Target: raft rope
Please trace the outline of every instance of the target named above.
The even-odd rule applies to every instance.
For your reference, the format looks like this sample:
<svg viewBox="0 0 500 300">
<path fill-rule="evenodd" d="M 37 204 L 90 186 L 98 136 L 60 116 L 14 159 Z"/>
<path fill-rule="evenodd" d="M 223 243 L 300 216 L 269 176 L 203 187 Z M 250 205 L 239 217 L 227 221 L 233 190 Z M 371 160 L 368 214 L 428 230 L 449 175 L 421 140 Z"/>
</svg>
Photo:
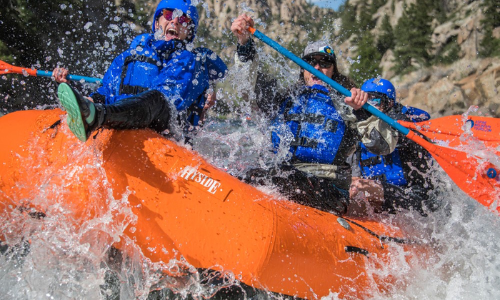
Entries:
<svg viewBox="0 0 500 300">
<path fill-rule="evenodd" d="M 413 240 L 402 238 L 401 238 L 386 236 L 379 235 L 371 230 L 360 224 L 350 219 L 349 219 L 342 217 L 351 223 L 359 227 L 364 230 L 371 235 L 372 235 L 378 239 L 383 242 L 393 242 L 401 244 L 409 244 L 407 245 L 414 244 L 420 244 L 420 242 Z"/>
</svg>

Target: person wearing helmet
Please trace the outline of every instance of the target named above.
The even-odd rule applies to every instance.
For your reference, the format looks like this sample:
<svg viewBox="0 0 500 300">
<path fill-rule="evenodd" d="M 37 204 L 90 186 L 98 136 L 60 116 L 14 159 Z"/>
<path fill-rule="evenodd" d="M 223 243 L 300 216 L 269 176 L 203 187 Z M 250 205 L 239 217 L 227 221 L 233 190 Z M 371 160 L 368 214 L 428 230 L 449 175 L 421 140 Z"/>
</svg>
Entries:
<svg viewBox="0 0 500 300">
<path fill-rule="evenodd" d="M 425 216 L 430 211 L 434 211 L 438 207 L 435 202 L 435 198 L 431 194 L 434 189 L 431 176 L 428 177 L 432 162 L 430 154 L 422 147 L 405 137 L 401 137 L 398 141 L 396 148 L 391 154 L 379 155 L 370 152 L 363 143 L 359 143 L 357 150 L 352 158 L 353 172 L 353 179 L 350 191 L 352 199 L 365 200 L 378 212 L 383 211 L 395 212 L 400 209 L 413 209 Z M 403 106 L 396 101 L 396 89 L 390 81 L 382 78 L 375 78 L 367 80 L 360 88 L 369 94 L 368 102 L 394 119 L 399 120 L 419 122 L 429 119 L 430 115 L 426 112 L 417 108 Z M 377 118 L 373 116 L 369 118 Z"/>
<path fill-rule="evenodd" d="M 236 18 L 230 28 L 239 41 L 235 55 L 236 66 L 241 69 L 239 74 L 248 70 L 249 81 L 255 83 L 254 95 L 257 106 L 270 120 L 271 138 L 275 153 L 287 152 L 287 158 L 277 165 L 250 170 L 243 179 L 247 182 L 257 185 L 264 184 L 271 184 L 290 200 L 340 215 L 345 213 L 349 204 L 349 189 L 351 181 L 351 167 L 346 162 L 347 157 L 354 152 L 356 146 L 361 137 L 365 138 L 368 149 L 379 154 L 389 154 L 395 149 L 397 136 L 387 124 L 375 120 L 360 131 L 357 126 L 358 121 L 366 120 L 371 114 L 361 109 L 368 99 L 368 94 L 355 87 L 351 80 L 339 72 L 334 51 L 325 41 L 319 41 L 308 44 L 303 53 L 302 58 L 322 73 L 338 82 L 351 91 L 352 97 L 345 97 L 327 86 L 313 74 L 305 70 L 301 70 L 297 82 L 289 88 L 281 90 L 269 75 L 254 70 L 258 62 L 258 56 L 254 44 L 247 31 L 248 27 L 253 25 L 252 18 L 244 14 Z"/>
<path fill-rule="evenodd" d="M 69 70 L 56 68 L 53 73 L 56 81 L 60 83 L 57 96 L 68 113 L 68 123 L 73 133 L 82 141 L 86 141 L 92 132 L 101 127 L 121 129 L 136 128 L 151 128 L 160 132 L 165 131 L 172 132 L 173 122 L 178 117 L 185 124 L 197 126 L 205 105 L 207 91 L 213 91 L 213 84 L 225 76 L 227 68 L 224 62 L 210 50 L 205 48 L 197 48 L 190 51 L 188 46 L 195 38 L 199 19 L 197 8 L 188 0 L 161 0 L 157 6 L 154 15 L 151 33 L 139 35 L 132 42 L 129 48 L 115 58 L 105 74 L 102 85 L 88 98 L 83 97 L 73 88 L 67 84 L 66 76 Z"/>
</svg>

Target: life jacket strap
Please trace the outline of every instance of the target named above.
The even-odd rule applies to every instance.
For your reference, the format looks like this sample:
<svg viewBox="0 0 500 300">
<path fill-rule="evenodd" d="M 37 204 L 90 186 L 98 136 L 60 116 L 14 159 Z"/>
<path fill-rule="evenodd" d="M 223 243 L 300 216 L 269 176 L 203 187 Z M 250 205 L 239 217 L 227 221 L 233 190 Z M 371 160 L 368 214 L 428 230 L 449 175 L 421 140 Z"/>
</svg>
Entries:
<svg viewBox="0 0 500 300">
<path fill-rule="evenodd" d="M 315 124 L 322 124 L 324 123 L 326 118 L 324 115 L 316 114 L 285 114 L 285 121 L 306 122 L 306 123 Z M 324 127 L 326 131 L 329 131 L 335 133 L 337 129 L 338 125 L 337 121 L 331 119 L 327 119 Z"/>
<path fill-rule="evenodd" d="M 127 85 L 122 84 L 120 88 L 120 93 L 123 94 L 127 94 L 136 95 L 146 91 L 150 89 L 143 87 L 139 86 L 135 86 Z"/>
<path fill-rule="evenodd" d="M 120 89 L 120 94 L 128 94 L 135 95 L 144 92 L 150 89 L 143 87 L 139 86 L 135 86 L 124 84 L 124 80 L 125 80 L 130 63 L 137 61 L 147 63 L 156 66 L 159 70 L 161 66 L 158 61 L 150 57 L 142 55 L 133 55 L 125 58 L 124 63 L 124 67 L 121 74 Z"/>
<path fill-rule="evenodd" d="M 306 137 L 302 137 L 298 138 L 296 137 L 291 143 L 290 145 L 293 146 L 298 146 L 310 148 L 316 148 L 318 144 L 318 143 L 315 139 L 311 139 Z"/>
<path fill-rule="evenodd" d="M 373 156 L 367 159 L 361 160 L 360 163 L 361 167 L 370 167 L 382 163 L 382 158 L 379 156 Z"/>
</svg>

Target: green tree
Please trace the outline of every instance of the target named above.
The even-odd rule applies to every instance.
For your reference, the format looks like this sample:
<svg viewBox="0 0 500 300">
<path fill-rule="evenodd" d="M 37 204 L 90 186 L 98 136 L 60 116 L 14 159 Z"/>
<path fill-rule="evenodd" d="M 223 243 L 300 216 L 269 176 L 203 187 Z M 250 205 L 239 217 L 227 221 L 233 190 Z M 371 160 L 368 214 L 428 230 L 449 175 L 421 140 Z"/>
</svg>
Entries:
<svg viewBox="0 0 500 300">
<path fill-rule="evenodd" d="M 5 61 L 11 61 L 13 60 L 11 55 L 9 54 L 9 50 L 1 40 L 0 43 L 0 60 Z"/>
<path fill-rule="evenodd" d="M 116 7 L 113 0 L 94 1 L 88 0 L 64 0 L 42 1 L 11 0 L 4 1 L 0 14 L 0 57 L 5 58 L 7 62 L 17 66 L 30 67 L 49 71 L 58 65 L 68 67 L 72 74 L 80 74 L 88 76 L 97 76 L 103 73 L 113 58 L 127 47 L 129 42 L 139 33 L 129 25 L 136 17 L 140 17 L 131 1 L 122 1 L 120 7 Z M 14 110 L 20 107 L 33 107 L 40 104 L 53 103 L 53 83 L 45 78 L 29 77 L 14 75 L 8 75 L 4 77 L 10 83 L 0 85 L 0 99 L 10 99 L 2 106 L 2 110 Z M 143 30 L 150 31 L 150 25 Z M 143 20 L 146 25 L 148 20 Z"/>
<path fill-rule="evenodd" d="M 497 1 L 493 0 L 484 0 L 481 6 L 484 14 L 484 18 L 481 22 L 482 27 L 483 25 L 484 34 L 483 38 L 480 44 L 480 56 L 484 57 L 495 56 L 500 56 L 500 38 L 495 38 L 493 35 L 493 29 L 500 26 L 500 6 Z"/>
<path fill-rule="evenodd" d="M 382 21 L 381 28 L 381 33 L 378 38 L 377 43 L 377 47 L 380 52 L 383 53 L 390 49 L 394 49 L 395 45 L 395 40 L 394 31 L 391 24 L 390 25 L 390 20 L 388 15 L 385 15 Z"/>
<path fill-rule="evenodd" d="M 376 24 L 372 17 L 373 13 L 372 8 L 373 6 L 369 5 L 368 2 L 361 2 L 360 9 L 359 17 L 357 21 L 357 28 L 358 28 L 357 32 L 358 34 L 374 28 Z"/>
<path fill-rule="evenodd" d="M 382 55 L 379 51 L 374 45 L 374 41 L 373 36 L 370 32 L 367 32 L 361 36 L 357 51 L 358 57 L 358 62 L 353 63 L 350 68 L 350 76 L 356 83 L 356 84 L 360 85 L 366 80 L 370 78 L 376 77 L 378 73 Z"/>
<path fill-rule="evenodd" d="M 449 1 L 444 0 L 441 0 L 437 1 L 433 1 L 432 4 L 433 4 L 432 8 L 433 12 L 432 15 L 437 19 L 440 24 L 446 22 L 447 18 L 447 14 L 450 10 L 448 6 Z"/>
<path fill-rule="evenodd" d="M 455 36 L 449 40 L 447 44 L 443 46 L 441 50 L 437 53 L 435 59 L 434 57 L 433 63 L 448 64 L 450 64 L 456 61 L 460 58 L 460 48 L 457 41 L 457 37 Z"/>
<path fill-rule="evenodd" d="M 432 57 L 429 53 L 432 47 L 431 37 L 432 31 L 431 23 L 433 18 L 431 14 L 433 6 L 433 0 L 417 0 L 416 3 L 412 3 L 404 12 L 402 17 L 399 20 L 394 32 L 396 40 L 394 52 L 395 56 L 395 64 L 394 71 L 406 73 L 412 70 L 412 61 L 414 60 L 423 66 L 428 66 Z"/>
<path fill-rule="evenodd" d="M 370 11 L 372 15 L 376 13 L 380 7 L 381 7 L 387 3 L 387 1 L 385 0 L 372 0 L 370 8 Z"/>
<path fill-rule="evenodd" d="M 365 1 L 361 1 L 358 5 L 354 6 L 350 4 L 348 0 L 339 8 L 339 14 L 341 18 L 342 22 L 342 27 L 341 42 L 346 40 L 355 34 L 356 38 L 353 43 L 357 43 L 361 34 L 374 28 L 376 24 L 375 20 L 373 19 L 373 15 L 376 11 L 382 4 L 379 0 L 375 3 L 371 4 Z"/>
<path fill-rule="evenodd" d="M 344 4 L 339 7 L 339 13 L 341 18 L 342 24 L 341 42 L 350 38 L 352 34 L 357 34 L 359 31 L 356 15 L 356 7 L 349 4 L 349 0 L 347 0 Z"/>
</svg>

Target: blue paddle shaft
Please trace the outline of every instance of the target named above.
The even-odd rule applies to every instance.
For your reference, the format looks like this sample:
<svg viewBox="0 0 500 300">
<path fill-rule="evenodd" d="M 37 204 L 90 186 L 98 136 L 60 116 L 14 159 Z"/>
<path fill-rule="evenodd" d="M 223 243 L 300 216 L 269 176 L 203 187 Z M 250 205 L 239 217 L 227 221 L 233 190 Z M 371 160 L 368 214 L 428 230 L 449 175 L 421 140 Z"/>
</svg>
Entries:
<svg viewBox="0 0 500 300">
<path fill-rule="evenodd" d="M 101 83 L 102 81 L 102 79 L 97 78 L 93 77 L 89 77 L 76 75 L 68 75 L 67 78 L 68 79 L 75 81 L 79 81 L 83 80 L 90 83 Z M 38 76 L 45 77 L 52 77 L 53 72 L 38 70 L 37 71 L 36 75 Z"/>
<path fill-rule="evenodd" d="M 351 97 L 351 92 L 330 78 L 319 71 L 309 64 L 292 53 L 288 50 L 277 43 L 258 30 L 254 30 L 256 31 L 252 34 L 257 38 L 288 58 L 304 69 L 331 86 L 338 91 L 347 97 Z M 385 114 L 373 106 L 367 103 L 366 103 L 361 107 L 369 112 L 384 121 L 392 127 L 402 133 L 406 136 L 410 131 L 409 129 L 403 126 L 396 121 Z"/>
</svg>

